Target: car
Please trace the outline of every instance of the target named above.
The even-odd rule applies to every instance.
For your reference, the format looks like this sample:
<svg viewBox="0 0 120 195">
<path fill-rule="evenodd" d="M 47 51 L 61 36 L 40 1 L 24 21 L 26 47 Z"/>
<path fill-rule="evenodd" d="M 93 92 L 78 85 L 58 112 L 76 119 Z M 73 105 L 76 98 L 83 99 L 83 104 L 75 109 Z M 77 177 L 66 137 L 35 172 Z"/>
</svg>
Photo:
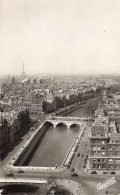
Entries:
<svg viewBox="0 0 120 195">
<path fill-rule="evenodd" d="M 91 174 L 96 174 L 98 173 L 94 170 L 95 171 L 91 171 Z"/>
<path fill-rule="evenodd" d="M 13 173 L 7 173 L 6 176 L 10 177 L 14 177 Z"/>
<path fill-rule="evenodd" d="M 24 171 L 23 170 L 19 170 L 18 173 L 24 173 Z"/>
<path fill-rule="evenodd" d="M 116 172 L 112 171 L 111 174 L 116 174 Z"/>
<path fill-rule="evenodd" d="M 103 174 L 108 174 L 108 172 L 107 171 L 103 171 Z"/>
<path fill-rule="evenodd" d="M 78 158 L 80 155 L 80 153 L 78 153 L 77 156 Z"/>
<path fill-rule="evenodd" d="M 74 173 L 70 176 L 74 177 L 78 177 L 78 174 L 76 173 Z"/>
</svg>

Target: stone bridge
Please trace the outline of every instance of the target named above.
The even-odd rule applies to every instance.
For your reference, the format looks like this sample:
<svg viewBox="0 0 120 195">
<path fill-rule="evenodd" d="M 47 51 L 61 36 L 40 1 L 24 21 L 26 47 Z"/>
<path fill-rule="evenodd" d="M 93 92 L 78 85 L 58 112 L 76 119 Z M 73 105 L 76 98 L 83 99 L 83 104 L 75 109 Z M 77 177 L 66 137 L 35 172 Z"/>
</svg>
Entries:
<svg viewBox="0 0 120 195">
<path fill-rule="evenodd" d="M 73 117 L 50 117 L 46 119 L 45 122 L 51 123 L 54 127 L 58 126 L 60 124 L 64 124 L 65 125 L 69 128 L 73 125 L 77 125 L 82 126 L 80 125 L 84 122 L 82 121 L 86 119 L 85 118 Z"/>
</svg>

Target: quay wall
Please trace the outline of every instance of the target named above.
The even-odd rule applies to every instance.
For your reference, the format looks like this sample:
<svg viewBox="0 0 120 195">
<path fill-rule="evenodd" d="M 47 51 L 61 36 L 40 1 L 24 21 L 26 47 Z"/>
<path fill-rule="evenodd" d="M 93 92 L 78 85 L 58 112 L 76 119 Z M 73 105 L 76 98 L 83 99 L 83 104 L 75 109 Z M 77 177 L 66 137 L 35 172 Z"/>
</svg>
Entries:
<svg viewBox="0 0 120 195">
<path fill-rule="evenodd" d="M 33 153 L 33 152 L 36 148 L 37 144 L 39 144 L 39 140 L 40 142 L 44 134 L 48 128 L 48 126 L 44 124 L 42 126 L 33 138 L 30 143 L 26 146 L 24 150 L 19 156 L 16 161 L 15 160 L 14 166 L 23 166 L 26 162 L 31 156 Z"/>
</svg>

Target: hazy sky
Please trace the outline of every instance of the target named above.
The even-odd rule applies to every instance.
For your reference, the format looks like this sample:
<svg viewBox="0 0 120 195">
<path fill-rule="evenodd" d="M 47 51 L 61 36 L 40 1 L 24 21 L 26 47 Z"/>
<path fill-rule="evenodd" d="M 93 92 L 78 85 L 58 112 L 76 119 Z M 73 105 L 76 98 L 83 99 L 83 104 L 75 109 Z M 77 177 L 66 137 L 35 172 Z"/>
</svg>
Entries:
<svg viewBox="0 0 120 195">
<path fill-rule="evenodd" d="M 120 0 L 45 0 L 18 0 L 10 1 L 0 0 L 0 74 L 21 74 L 22 70 L 22 64 L 24 61 L 25 67 L 25 73 L 55 73 L 59 74 L 84 73 L 120 73 Z"/>
</svg>

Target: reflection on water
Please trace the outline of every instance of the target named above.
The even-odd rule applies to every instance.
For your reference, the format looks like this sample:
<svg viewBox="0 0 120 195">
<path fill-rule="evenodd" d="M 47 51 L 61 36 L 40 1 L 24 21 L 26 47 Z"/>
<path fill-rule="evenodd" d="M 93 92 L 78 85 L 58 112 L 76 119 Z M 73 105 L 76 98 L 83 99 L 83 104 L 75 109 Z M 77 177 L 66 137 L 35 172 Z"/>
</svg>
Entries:
<svg viewBox="0 0 120 195">
<path fill-rule="evenodd" d="M 72 127 L 69 129 L 65 126 L 61 126 L 54 128 L 53 126 L 49 126 L 51 127 L 46 131 L 45 135 L 42 140 L 37 149 L 33 155 L 28 165 L 31 166 L 39 166 L 43 167 L 50 166 L 61 165 L 72 143 L 79 130 L 79 126 Z"/>
</svg>

